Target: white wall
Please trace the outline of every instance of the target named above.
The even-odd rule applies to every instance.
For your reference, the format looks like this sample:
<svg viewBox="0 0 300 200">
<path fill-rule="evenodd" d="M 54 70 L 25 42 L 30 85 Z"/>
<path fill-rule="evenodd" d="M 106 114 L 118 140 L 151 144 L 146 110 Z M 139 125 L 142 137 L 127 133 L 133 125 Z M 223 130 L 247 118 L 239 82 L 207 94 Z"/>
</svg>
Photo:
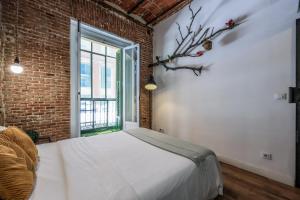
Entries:
<svg viewBox="0 0 300 200">
<path fill-rule="evenodd" d="M 213 50 L 198 58 L 180 59 L 177 64 L 202 64 L 210 66 L 208 71 L 204 71 L 200 77 L 195 77 L 191 71 L 166 71 L 161 67 L 155 68 L 155 78 L 158 83 L 158 88 L 153 95 L 153 129 L 159 130 L 161 127 L 166 133 L 194 143 L 206 146 L 215 151 L 223 160 L 249 170 L 288 184 L 294 184 L 295 170 L 295 105 L 289 104 L 287 100 L 274 100 L 274 94 L 283 94 L 288 92 L 288 87 L 294 85 L 295 79 L 295 20 L 298 0 L 253 0 L 249 1 L 233 0 L 195 0 L 192 7 L 196 10 L 201 4 L 203 8 L 196 22 L 221 28 L 228 19 L 247 16 L 247 22 L 231 32 L 226 33 L 215 40 Z M 179 37 L 175 22 L 182 24 L 189 22 L 190 14 L 186 6 L 182 11 L 162 22 L 154 27 L 154 56 L 166 56 L 172 52 L 176 46 L 175 37 Z M 273 161 L 268 161 L 261 158 L 261 152 L 268 152 L 273 154 Z"/>
</svg>

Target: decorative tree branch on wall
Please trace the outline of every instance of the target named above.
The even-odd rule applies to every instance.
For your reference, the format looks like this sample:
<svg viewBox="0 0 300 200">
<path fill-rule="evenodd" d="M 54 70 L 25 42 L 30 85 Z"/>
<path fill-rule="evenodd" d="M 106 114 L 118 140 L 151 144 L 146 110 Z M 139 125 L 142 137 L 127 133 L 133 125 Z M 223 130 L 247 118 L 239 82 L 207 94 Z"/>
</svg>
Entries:
<svg viewBox="0 0 300 200">
<path fill-rule="evenodd" d="M 177 23 L 178 32 L 179 32 L 180 39 L 176 38 L 177 47 L 171 55 L 168 55 L 168 58 L 162 60 L 160 56 L 156 56 L 156 62 L 148 66 L 151 67 L 162 66 L 167 70 L 165 71 L 171 70 L 175 71 L 176 70 L 181 70 L 185 69 L 192 70 L 196 76 L 200 76 L 204 66 L 181 66 L 173 67 L 169 65 L 176 59 L 184 57 L 199 57 L 203 56 L 205 52 L 212 49 L 212 41 L 224 32 L 233 29 L 242 23 L 231 19 L 225 24 L 225 26 L 215 31 L 214 28 L 206 28 L 200 25 L 196 31 L 192 30 L 195 20 L 197 16 L 201 11 L 202 7 L 199 8 L 196 12 L 192 9 L 190 3 L 189 7 L 189 11 L 191 12 L 191 19 L 190 23 L 186 27 L 187 31 L 186 34 L 183 33 L 181 25 Z M 201 45 L 204 50 L 201 50 L 194 53 Z"/>
</svg>

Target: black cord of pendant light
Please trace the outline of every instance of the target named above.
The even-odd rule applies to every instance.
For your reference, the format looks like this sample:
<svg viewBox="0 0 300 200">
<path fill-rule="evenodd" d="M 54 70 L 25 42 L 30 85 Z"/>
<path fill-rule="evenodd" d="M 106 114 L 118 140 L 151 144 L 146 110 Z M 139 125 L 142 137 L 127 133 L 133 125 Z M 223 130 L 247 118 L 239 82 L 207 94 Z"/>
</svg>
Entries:
<svg viewBox="0 0 300 200">
<path fill-rule="evenodd" d="M 75 17 L 74 14 L 74 5 L 73 0 L 71 0 L 71 17 Z"/>
<path fill-rule="evenodd" d="M 23 72 L 23 68 L 20 64 L 19 55 L 19 36 L 18 38 L 19 30 L 19 0 L 16 0 L 16 17 L 15 34 L 15 52 L 16 56 L 14 62 L 10 67 L 11 71 L 16 74 L 19 74 Z"/>
<path fill-rule="evenodd" d="M 16 11 L 16 26 L 15 30 L 16 46 L 16 58 L 20 57 L 19 56 L 19 41 L 18 37 L 19 21 L 19 0 L 17 0 Z"/>
</svg>

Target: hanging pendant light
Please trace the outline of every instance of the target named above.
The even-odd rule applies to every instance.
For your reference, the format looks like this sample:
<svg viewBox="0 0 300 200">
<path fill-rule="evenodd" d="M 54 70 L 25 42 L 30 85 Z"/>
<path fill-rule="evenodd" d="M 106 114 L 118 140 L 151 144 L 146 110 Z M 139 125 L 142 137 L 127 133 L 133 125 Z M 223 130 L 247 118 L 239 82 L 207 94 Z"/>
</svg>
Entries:
<svg viewBox="0 0 300 200">
<path fill-rule="evenodd" d="M 145 86 L 145 90 L 146 89 L 151 91 L 157 89 L 157 85 L 154 79 L 153 75 L 150 75 L 150 76 Z"/>
<path fill-rule="evenodd" d="M 17 56 L 15 59 L 14 63 L 10 66 L 11 71 L 14 73 L 19 74 L 23 72 L 23 68 L 22 65 L 20 65 L 19 57 Z"/>
<path fill-rule="evenodd" d="M 20 60 L 18 54 L 19 56 L 19 52 L 18 35 L 19 18 L 19 0 L 17 0 L 17 3 L 16 8 L 17 6 L 16 13 L 17 22 L 16 25 L 15 33 L 16 43 L 15 41 L 16 47 L 15 46 L 16 52 L 16 57 L 13 64 L 11 66 L 10 64 L 10 69 L 13 73 L 18 74 L 22 73 L 24 71 L 23 67 L 20 63 Z"/>
</svg>

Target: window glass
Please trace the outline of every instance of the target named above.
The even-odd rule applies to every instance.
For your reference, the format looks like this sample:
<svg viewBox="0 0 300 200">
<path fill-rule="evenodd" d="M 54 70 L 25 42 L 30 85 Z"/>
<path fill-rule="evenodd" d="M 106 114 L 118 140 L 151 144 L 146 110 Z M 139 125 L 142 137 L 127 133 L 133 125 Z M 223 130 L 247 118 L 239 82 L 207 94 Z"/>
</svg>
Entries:
<svg viewBox="0 0 300 200">
<path fill-rule="evenodd" d="M 90 53 L 84 52 L 82 50 L 81 54 L 80 71 L 80 80 L 81 88 L 80 86 L 81 93 L 81 97 L 84 98 L 90 98 L 91 96 L 91 61 L 91 57 Z"/>
<path fill-rule="evenodd" d="M 112 84 L 112 71 L 111 73 L 112 69 L 111 68 L 107 68 L 106 74 L 107 82 L 107 86 L 106 84 L 107 89 L 110 89 Z"/>
<path fill-rule="evenodd" d="M 91 51 L 91 41 L 85 38 L 81 38 L 81 49 L 84 50 Z"/>
<path fill-rule="evenodd" d="M 107 113 L 107 102 L 105 101 L 96 101 L 94 107 L 95 105 L 94 118 L 95 128 L 102 128 L 107 126 L 107 118 L 108 114 L 110 117 L 110 113 Z"/>
<path fill-rule="evenodd" d="M 105 55 L 105 45 L 102 44 L 97 42 L 93 42 L 93 52 Z"/>
<path fill-rule="evenodd" d="M 116 59 L 114 58 L 107 57 L 107 61 L 106 76 L 106 80 L 107 94 L 107 98 L 116 98 Z"/>
<path fill-rule="evenodd" d="M 93 57 L 93 98 L 105 98 L 105 57 L 103 56 L 94 54 Z M 104 72 L 103 70 L 104 68 Z"/>
<path fill-rule="evenodd" d="M 109 112 L 108 119 L 108 126 L 116 126 L 117 124 L 117 103 L 114 101 L 108 101 L 108 114 Z"/>
<path fill-rule="evenodd" d="M 107 47 L 107 56 L 116 57 L 116 54 L 118 50 L 119 49 L 114 47 L 108 46 Z"/>
<path fill-rule="evenodd" d="M 101 82 L 102 80 L 101 85 L 104 90 L 105 88 L 105 67 L 104 65 L 101 69 Z"/>
<path fill-rule="evenodd" d="M 93 125 L 93 103 L 94 102 L 90 101 L 81 100 L 80 105 L 80 122 L 81 130 L 87 130 L 93 128 L 92 123 Z"/>
<path fill-rule="evenodd" d="M 133 48 L 135 49 L 131 49 L 125 50 L 125 72 L 124 70 L 125 76 L 125 94 L 124 98 L 125 104 L 125 120 L 128 121 L 133 122 L 137 122 L 137 113 L 138 109 L 137 104 L 137 89 L 136 91 L 137 85 L 137 48 Z"/>
</svg>

